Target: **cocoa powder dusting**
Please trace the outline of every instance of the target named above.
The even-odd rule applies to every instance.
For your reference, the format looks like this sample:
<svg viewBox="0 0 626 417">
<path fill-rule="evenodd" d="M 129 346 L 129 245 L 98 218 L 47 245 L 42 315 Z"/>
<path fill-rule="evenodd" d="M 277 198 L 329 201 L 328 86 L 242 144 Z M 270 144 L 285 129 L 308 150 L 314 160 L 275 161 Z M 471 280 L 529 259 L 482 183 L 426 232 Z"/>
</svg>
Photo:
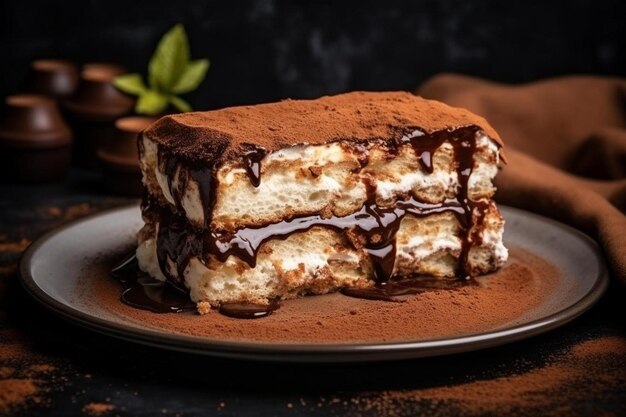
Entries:
<svg viewBox="0 0 626 417">
<path fill-rule="evenodd" d="M 83 407 L 82 411 L 90 415 L 95 416 L 100 416 L 111 412 L 115 409 L 114 405 L 106 403 L 88 403 Z"/>
<path fill-rule="evenodd" d="M 518 411 L 523 410 L 523 415 L 533 414 L 545 416 L 579 415 L 578 411 L 584 416 L 588 410 L 577 410 L 575 404 L 576 400 L 584 402 L 586 399 L 603 397 L 608 386 L 624 386 L 626 382 L 626 338 L 615 336 L 580 342 L 568 350 L 549 359 L 546 365 L 528 371 L 488 380 L 479 380 L 462 384 L 423 389 L 390 391 L 354 397 L 347 401 L 353 405 L 350 415 L 360 415 L 367 414 L 393 416 L 413 415 L 416 410 L 428 409 L 428 415 L 437 416 L 450 415 L 450 410 L 456 410 L 456 414 L 467 416 L 490 415 L 515 415 Z M 602 377 L 597 377 L 601 371 Z"/>
<path fill-rule="evenodd" d="M 590 340 L 575 346 L 572 350 L 573 355 L 578 358 L 590 358 L 605 355 L 622 355 L 626 354 L 626 339 L 618 337 L 605 337 L 605 338 L 594 340 Z"/>
<path fill-rule="evenodd" d="M 32 379 L 4 379 L 0 381 L 0 414 L 8 413 L 11 410 L 26 403 L 28 401 L 38 401 L 37 394 L 39 390 Z"/>
<path fill-rule="evenodd" d="M 471 125 L 478 126 L 490 137 L 502 145 L 500 137 L 484 119 L 464 109 L 450 107 L 440 102 L 423 99 L 407 92 L 354 92 L 311 100 L 286 100 L 275 103 L 227 108 L 213 111 L 178 114 L 163 117 L 146 129 L 143 134 L 161 147 L 175 153 L 177 157 L 190 161 L 200 161 L 205 164 L 216 165 L 226 160 L 241 157 L 252 148 L 261 148 L 269 152 L 299 144 L 315 145 L 338 141 L 363 142 L 373 140 L 387 140 L 419 129 L 425 133 Z"/>
<path fill-rule="evenodd" d="M 64 207 L 50 206 L 39 209 L 39 214 L 44 218 L 57 219 L 67 221 L 79 218 L 91 214 L 96 211 L 98 207 L 88 203 L 80 203 L 76 204 L 70 205 Z"/>
<path fill-rule="evenodd" d="M 283 302 L 277 313 L 259 320 L 243 320 L 230 318 L 212 311 L 202 316 L 193 313 L 157 314 L 127 306 L 120 301 L 120 284 L 109 276 L 110 264 L 107 260 L 97 261 L 87 269 L 77 299 L 102 315 L 113 320 L 157 329 L 177 334 L 184 334 L 220 340 L 254 341 L 272 343 L 302 343 L 313 344 L 336 343 L 363 343 L 423 340 L 466 335 L 517 324 L 527 313 L 543 303 L 561 279 L 560 273 L 548 262 L 530 253 L 513 247 L 510 262 L 497 273 L 478 278 L 479 285 L 462 287 L 452 290 L 437 290 L 407 297 L 404 302 L 394 303 L 353 298 L 338 294 L 311 296 Z"/>
<path fill-rule="evenodd" d="M 0 415 L 9 415 L 29 405 L 46 406 L 48 402 L 48 391 L 62 389 L 63 379 L 54 378 L 54 373 L 57 369 L 56 365 L 51 363 L 49 359 L 33 351 L 24 337 L 14 329 L 5 328 L 0 330 Z M 52 389 L 46 380 L 50 381 L 52 376 L 56 386 Z"/>
<path fill-rule="evenodd" d="M 19 253 L 24 251 L 30 244 L 30 240 L 26 239 L 21 239 L 20 241 L 14 242 L 8 241 L 10 242 L 0 242 L 0 252 L 15 252 Z"/>
<path fill-rule="evenodd" d="M 0 367 L 0 379 L 7 379 L 12 375 L 14 370 L 12 368 L 4 366 Z"/>
</svg>

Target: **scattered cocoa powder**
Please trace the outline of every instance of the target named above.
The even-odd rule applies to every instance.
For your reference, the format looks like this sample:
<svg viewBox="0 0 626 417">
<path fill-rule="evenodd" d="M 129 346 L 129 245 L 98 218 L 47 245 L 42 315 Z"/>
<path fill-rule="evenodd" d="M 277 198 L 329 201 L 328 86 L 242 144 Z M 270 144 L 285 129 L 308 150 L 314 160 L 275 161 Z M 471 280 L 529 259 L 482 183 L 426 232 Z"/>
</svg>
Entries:
<svg viewBox="0 0 626 417">
<path fill-rule="evenodd" d="M 116 407 L 112 404 L 104 403 L 88 403 L 83 407 L 82 411 L 90 415 L 97 416 L 112 412 Z"/>
<path fill-rule="evenodd" d="M 46 216 L 47 217 L 59 217 L 62 215 L 63 211 L 60 207 L 52 206 L 48 207 L 45 207 L 41 209 L 40 208 L 40 213 Z"/>
<path fill-rule="evenodd" d="M 21 344 L 13 343 L 2 343 L 0 346 L 0 359 L 19 359 L 30 354 Z"/>
<path fill-rule="evenodd" d="M 63 216 L 64 220 L 71 220 L 83 217 L 96 211 L 99 208 L 88 203 L 78 203 L 80 204 L 71 205 L 64 208 L 63 212 Z"/>
<path fill-rule="evenodd" d="M 77 203 L 79 204 L 70 205 L 66 207 L 61 207 L 53 206 L 43 207 L 39 209 L 39 213 L 45 218 L 57 219 L 66 220 L 72 220 L 76 218 L 82 217 L 92 213 L 99 208 L 88 203 Z"/>
<path fill-rule="evenodd" d="M 14 370 L 14 369 L 10 367 L 3 366 L 1 367 L 0 368 L 0 379 L 6 379 L 10 377 L 13 374 Z"/>
<path fill-rule="evenodd" d="M 511 326 L 542 312 L 538 307 L 553 297 L 561 278 L 559 271 L 549 263 L 535 255 L 513 247 L 509 264 L 497 273 L 479 279 L 480 285 L 463 287 L 452 291 L 434 291 L 407 298 L 405 302 L 395 303 L 358 299 L 336 294 L 309 297 L 283 302 L 281 308 L 269 317 L 256 320 L 233 319 L 212 311 L 202 316 L 195 314 L 157 314 L 133 308 L 119 302 L 121 287 L 109 274 L 110 263 L 103 259 L 89 267 L 77 296 L 78 301 L 102 317 L 119 322 L 157 329 L 171 333 L 192 335 L 216 340 L 265 342 L 270 343 L 304 343 L 308 344 L 409 341 L 466 335 Z"/>
<path fill-rule="evenodd" d="M 8 328 L 0 328 L 0 415 L 9 414 L 28 405 L 45 406 L 48 402 L 48 395 L 50 391 L 62 389 L 64 384 L 62 379 L 54 378 L 54 388 L 49 383 L 57 368 L 49 359 L 33 351 L 28 342 L 21 333 L 14 329 Z"/>
<path fill-rule="evenodd" d="M 40 374 L 45 374 L 50 373 L 56 370 L 56 367 L 50 364 L 44 364 L 46 363 L 42 364 L 38 364 L 34 365 L 29 368 L 29 371 L 32 372 Z"/>
<path fill-rule="evenodd" d="M 8 413 L 10 411 L 30 401 L 38 402 L 39 398 L 37 395 L 39 391 L 34 381 L 30 379 L 2 379 L 0 382 L 0 414 Z"/>
<path fill-rule="evenodd" d="M 15 242 L 10 241 L 8 242 L 0 242 L 0 252 L 18 252 L 18 253 L 22 252 L 30 245 L 31 241 L 24 238 L 20 240 Z"/>
<path fill-rule="evenodd" d="M 15 264 L 11 264 L 9 265 L 1 265 L 0 268 L 0 277 L 5 278 L 11 276 L 17 272 L 17 265 Z"/>
<path fill-rule="evenodd" d="M 523 415 L 534 414 L 547 416 L 578 415 L 575 402 L 600 398 L 607 400 L 605 391 L 616 386 L 626 386 L 626 337 L 604 337 L 599 339 L 581 342 L 565 352 L 550 359 L 546 365 L 525 372 L 487 380 L 479 380 L 462 384 L 414 390 L 389 391 L 361 396 L 350 400 L 355 416 L 370 413 L 390 416 L 413 415 L 419 411 L 427 410 L 429 415 L 436 416 L 450 415 L 450 410 L 456 410 L 456 414 L 469 416 L 480 415 L 513 415 L 520 410 L 525 410 Z M 626 412 L 626 406 L 622 401 L 621 412 Z M 589 409 L 580 411 L 584 416 L 589 414 Z"/>
<path fill-rule="evenodd" d="M 619 337 L 605 337 L 605 338 L 594 340 L 590 340 L 575 346 L 572 350 L 572 354 L 579 358 L 596 357 L 602 355 L 613 355 L 626 354 L 626 339 Z"/>
</svg>

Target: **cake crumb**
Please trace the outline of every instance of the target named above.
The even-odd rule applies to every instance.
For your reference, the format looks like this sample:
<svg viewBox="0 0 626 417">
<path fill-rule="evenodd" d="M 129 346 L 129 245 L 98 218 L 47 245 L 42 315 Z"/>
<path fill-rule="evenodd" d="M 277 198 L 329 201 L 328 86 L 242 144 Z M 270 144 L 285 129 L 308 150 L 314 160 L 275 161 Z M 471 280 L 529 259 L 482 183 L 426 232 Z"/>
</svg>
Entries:
<svg viewBox="0 0 626 417">
<path fill-rule="evenodd" d="M 211 308 L 211 304 L 205 301 L 200 301 L 202 302 L 197 303 L 197 310 L 199 314 L 204 315 L 210 312 Z"/>
</svg>

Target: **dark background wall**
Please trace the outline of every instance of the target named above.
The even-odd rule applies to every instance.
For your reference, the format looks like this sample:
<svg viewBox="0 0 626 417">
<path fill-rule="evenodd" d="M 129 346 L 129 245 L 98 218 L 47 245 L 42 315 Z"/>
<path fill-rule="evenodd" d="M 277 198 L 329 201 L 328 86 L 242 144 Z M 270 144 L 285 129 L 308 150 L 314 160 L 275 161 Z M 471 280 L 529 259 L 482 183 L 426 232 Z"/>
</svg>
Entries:
<svg viewBox="0 0 626 417">
<path fill-rule="evenodd" d="M 17 91 L 31 60 L 38 58 L 65 58 L 78 62 L 111 61 L 123 64 L 133 71 L 144 71 L 158 38 L 177 21 L 185 24 L 191 41 L 193 58 L 209 57 L 212 64 L 205 83 L 189 100 L 198 108 L 213 108 L 227 105 L 268 101 L 286 97 L 310 97 L 349 90 L 413 89 L 430 76 L 438 72 L 453 71 L 514 83 L 563 74 L 580 73 L 626 75 L 626 1 L 590 0 L 551 1 L 378 1 L 299 1 L 277 0 L 249 1 L 201 1 L 163 0 L 143 1 L 121 0 L 69 2 L 63 1 L 6 0 L 0 4 L 0 48 L 3 58 L 0 67 L 0 95 Z"/>
</svg>

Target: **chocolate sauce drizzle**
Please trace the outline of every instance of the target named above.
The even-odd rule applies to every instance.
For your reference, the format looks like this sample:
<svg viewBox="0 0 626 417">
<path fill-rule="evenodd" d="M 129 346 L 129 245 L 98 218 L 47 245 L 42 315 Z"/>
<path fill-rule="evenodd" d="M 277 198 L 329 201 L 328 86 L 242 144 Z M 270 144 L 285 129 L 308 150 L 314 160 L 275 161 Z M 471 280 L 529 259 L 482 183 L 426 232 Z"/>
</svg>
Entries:
<svg viewBox="0 0 626 417">
<path fill-rule="evenodd" d="M 263 305 L 248 303 L 225 303 L 221 304 L 218 310 L 223 315 L 230 317 L 244 319 L 253 319 L 266 317 L 272 314 L 272 312 L 279 308 L 279 304 L 277 302 L 273 302 L 268 305 Z"/>
<path fill-rule="evenodd" d="M 164 149 L 159 149 L 158 154 L 158 160 L 160 171 L 166 175 L 169 189 L 177 212 L 184 213 L 182 203 L 187 184 L 191 179 L 195 182 L 199 188 L 199 192 L 202 202 L 204 218 L 204 226 L 207 227 L 210 220 L 214 204 L 214 196 L 213 191 L 216 187 L 217 180 L 212 167 L 193 166 L 189 169 L 178 170 L 181 162 L 179 157 Z M 144 198 L 143 209 L 150 205 L 148 200 Z"/>
<path fill-rule="evenodd" d="M 196 310 L 196 305 L 190 300 L 188 292 L 168 282 L 160 282 L 139 269 L 135 251 L 134 251 L 111 269 L 111 275 L 119 280 L 123 288 L 121 296 L 121 301 L 129 306 L 158 313 L 175 313 Z M 243 319 L 254 319 L 268 316 L 280 306 L 278 302 L 274 302 L 267 305 L 236 303 L 226 303 L 217 308 L 218 312 L 226 316 Z"/>
<path fill-rule="evenodd" d="M 246 152 L 244 155 L 244 167 L 251 183 L 254 187 L 258 187 L 260 185 L 261 177 L 261 160 L 265 157 L 266 153 L 263 149 L 257 149 Z"/>
<path fill-rule="evenodd" d="M 157 313 L 167 313 L 174 312 L 191 311 L 195 309 L 195 305 L 189 298 L 187 291 L 181 291 L 177 288 L 167 283 L 159 281 L 151 277 L 139 269 L 136 257 L 134 252 L 125 258 L 111 270 L 111 275 L 119 280 L 123 288 L 121 299 L 125 304 L 137 308 L 151 311 Z"/>
<path fill-rule="evenodd" d="M 476 224 L 481 225 L 489 204 L 470 200 L 468 196 L 468 180 L 474 168 L 474 154 L 479 127 L 473 125 L 426 134 L 417 128 L 407 135 L 385 143 L 390 153 L 398 152 L 399 147 L 410 144 L 419 158 L 421 168 L 428 173 L 434 172 L 433 159 L 434 152 L 447 140 L 453 147 L 459 186 L 456 198 L 435 204 L 421 202 L 412 197 L 395 203 L 393 207 L 381 208 L 376 203 L 376 186 L 366 181 L 367 201 L 359 211 L 348 216 L 324 218 L 319 215 L 300 216 L 261 227 L 243 227 L 234 231 L 212 230 L 209 225 L 214 204 L 216 179 L 212 168 L 185 170 L 178 170 L 179 161 L 173 153 L 159 150 L 159 162 L 162 172 L 166 173 L 176 211 L 144 199 L 143 209 L 146 216 L 155 214 L 160 224 L 157 240 L 157 255 L 161 269 L 171 283 L 179 289 L 183 289 L 181 278 L 190 259 L 194 256 L 206 262 L 211 255 L 223 263 L 231 255 L 240 258 L 253 268 L 256 264 L 256 256 L 262 244 L 271 239 L 284 239 L 293 233 L 305 231 L 318 226 L 331 228 L 343 232 L 352 231 L 365 242 L 364 247 L 372 262 L 375 275 L 376 287 L 365 290 L 344 290 L 344 294 L 355 296 L 359 294 L 365 298 L 379 297 L 386 299 L 407 293 L 423 291 L 423 287 L 414 287 L 390 281 L 393 275 L 396 250 L 395 235 L 405 214 L 421 217 L 436 213 L 450 212 L 455 215 L 461 227 L 462 248 L 458 264 L 457 277 L 462 281 L 466 281 L 472 276 L 468 263 L 468 255 L 472 246 L 480 243 L 480 228 L 472 226 L 476 215 Z M 181 202 L 186 185 L 191 178 L 198 184 L 204 210 L 204 225 L 210 232 L 194 229 L 185 217 Z M 266 152 L 262 150 L 247 152 L 244 157 L 244 166 L 251 182 L 256 188 L 260 183 L 260 163 Z M 170 273 L 170 260 L 174 264 L 177 274 Z M 368 163 L 367 157 L 359 157 L 361 165 Z M 263 312 L 250 314 L 269 315 Z M 225 307 L 225 312 L 234 310 Z M 254 311 L 252 307 L 245 308 Z"/>
<path fill-rule="evenodd" d="M 472 285 L 476 282 L 472 280 L 448 279 L 424 277 L 415 277 L 397 281 L 393 280 L 381 283 L 377 283 L 375 286 L 366 288 L 342 288 L 341 293 L 347 296 L 364 299 L 394 302 L 399 302 L 403 301 L 403 296 L 418 294 L 429 291 L 444 290 L 449 290 L 468 285 Z"/>
</svg>

